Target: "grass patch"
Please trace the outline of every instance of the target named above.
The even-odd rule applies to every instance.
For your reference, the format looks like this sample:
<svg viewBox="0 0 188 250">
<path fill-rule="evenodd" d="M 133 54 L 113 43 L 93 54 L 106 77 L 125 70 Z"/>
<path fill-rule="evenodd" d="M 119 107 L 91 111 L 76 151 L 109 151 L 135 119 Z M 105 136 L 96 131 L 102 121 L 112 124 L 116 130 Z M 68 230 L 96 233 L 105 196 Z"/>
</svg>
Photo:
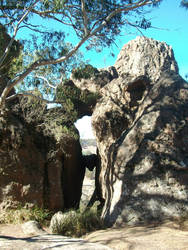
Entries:
<svg viewBox="0 0 188 250">
<path fill-rule="evenodd" d="M 72 210 L 61 214 L 62 216 L 62 220 L 58 220 L 58 222 L 54 224 L 51 230 L 54 234 L 58 234 L 71 237 L 80 237 L 90 232 L 105 228 L 103 221 L 100 216 L 98 212 L 96 206 L 86 211 L 78 210 L 76 211 Z M 0 224 L 21 224 L 31 220 L 39 221 L 40 225 L 49 227 L 51 219 L 53 214 L 47 210 L 36 207 L 32 208 L 28 208 L 8 209 L 0 212 Z"/>
<path fill-rule="evenodd" d="M 103 221 L 98 213 L 96 208 L 91 208 L 90 210 L 83 212 L 79 210 L 77 211 L 70 211 L 64 214 L 62 214 L 62 219 L 57 222 L 59 223 L 54 224 L 52 230 L 53 234 L 60 234 L 65 236 L 74 237 L 80 237 L 90 232 L 105 228 L 104 225 Z"/>
<path fill-rule="evenodd" d="M 39 207 L 34 207 L 32 208 L 27 208 L 9 209 L 0 212 L 0 224 L 21 224 L 30 220 L 34 220 L 39 222 L 40 224 L 44 225 L 48 225 L 53 214 L 46 209 L 38 208 Z"/>
</svg>

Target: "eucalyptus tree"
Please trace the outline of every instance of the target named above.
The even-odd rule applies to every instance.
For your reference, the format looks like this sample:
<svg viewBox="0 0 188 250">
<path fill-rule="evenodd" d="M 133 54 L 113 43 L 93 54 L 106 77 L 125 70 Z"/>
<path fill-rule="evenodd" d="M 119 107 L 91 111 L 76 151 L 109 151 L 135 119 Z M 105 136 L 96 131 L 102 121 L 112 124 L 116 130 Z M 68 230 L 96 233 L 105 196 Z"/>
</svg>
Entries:
<svg viewBox="0 0 188 250">
<path fill-rule="evenodd" d="M 12 62 L 10 59 L 21 55 L 20 63 L 23 67 L 17 67 L 18 72 L 14 69 L 9 76 L 0 96 L 0 110 L 2 111 L 7 101 L 15 97 L 15 95 L 10 96 L 10 93 L 13 88 L 21 83 L 27 84 L 29 80 L 45 84 L 49 87 L 56 88 L 55 83 L 50 81 L 44 74 L 51 76 L 61 77 L 66 71 L 73 67 L 75 62 L 79 56 L 78 52 L 81 46 L 84 46 L 88 49 L 102 49 L 107 46 L 111 46 L 123 28 L 135 27 L 139 29 L 145 29 L 150 27 L 151 23 L 146 19 L 144 14 L 151 8 L 160 4 L 161 0 L 34 0 L 0 0 L 0 30 L 8 33 L 8 38 L 5 43 L 1 44 L 2 40 L 2 35 L 0 39 L 0 75 L 7 71 L 2 71 L 6 66 L 7 62 Z M 25 39 L 16 40 L 23 32 L 30 31 L 30 35 Z M 15 49 L 16 56 L 11 56 Z M 27 78 L 27 82 L 23 80 Z"/>
</svg>

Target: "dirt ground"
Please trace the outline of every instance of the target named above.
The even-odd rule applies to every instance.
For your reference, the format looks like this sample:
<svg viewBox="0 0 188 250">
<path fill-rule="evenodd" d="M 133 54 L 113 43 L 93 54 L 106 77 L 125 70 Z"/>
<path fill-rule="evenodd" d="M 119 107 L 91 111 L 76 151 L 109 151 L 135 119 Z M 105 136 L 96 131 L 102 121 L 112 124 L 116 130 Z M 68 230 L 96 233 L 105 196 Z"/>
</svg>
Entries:
<svg viewBox="0 0 188 250">
<path fill-rule="evenodd" d="M 188 250 L 188 232 L 187 228 L 179 226 L 177 223 L 167 222 L 162 225 L 154 226 L 156 225 L 144 226 L 132 227 L 128 227 L 120 229 L 113 229 L 103 230 L 96 232 L 92 233 L 85 237 L 85 239 L 91 242 L 95 243 L 99 243 L 109 246 L 113 249 L 122 250 Z"/>
<path fill-rule="evenodd" d="M 99 243 L 107 246 L 113 249 L 124 250 L 184 250 L 188 250 L 188 223 L 181 224 L 174 222 L 167 221 L 163 224 L 159 225 L 154 224 L 145 226 L 129 227 L 118 229 L 110 229 L 97 231 L 89 234 L 83 237 L 86 240 L 93 243 Z M 0 225 L 0 236 L 9 236 L 19 238 L 28 237 L 23 232 L 20 225 Z M 47 228 L 44 229 L 49 233 Z"/>
</svg>

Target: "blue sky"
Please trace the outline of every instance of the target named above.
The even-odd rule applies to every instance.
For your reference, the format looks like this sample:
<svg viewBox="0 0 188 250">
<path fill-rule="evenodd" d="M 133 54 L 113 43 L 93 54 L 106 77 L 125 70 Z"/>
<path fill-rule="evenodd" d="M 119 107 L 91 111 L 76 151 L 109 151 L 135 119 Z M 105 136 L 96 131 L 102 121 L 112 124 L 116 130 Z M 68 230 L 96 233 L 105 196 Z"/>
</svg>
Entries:
<svg viewBox="0 0 188 250">
<path fill-rule="evenodd" d="M 154 29 L 154 28 L 144 31 L 142 31 L 146 37 L 150 37 L 157 40 L 166 42 L 169 45 L 171 45 L 174 51 L 175 57 L 178 63 L 180 73 L 183 78 L 187 72 L 188 74 L 188 10 L 179 7 L 180 4 L 180 0 L 163 0 L 163 1 L 159 8 L 153 9 L 152 12 L 147 15 L 151 20 L 153 26 L 158 28 Z M 85 58 L 89 60 L 92 65 L 99 68 L 110 66 L 114 64 L 118 54 L 125 43 L 131 40 L 136 38 L 136 36 L 141 35 L 134 30 L 131 30 L 132 34 L 129 34 L 130 30 L 124 30 L 121 37 L 117 38 L 117 43 L 118 47 L 114 47 L 112 51 L 116 56 L 114 58 L 108 55 L 110 50 L 106 49 L 102 52 L 104 53 L 96 54 L 88 51 L 86 55 L 85 53 Z M 78 121 L 76 125 L 80 132 L 81 138 L 93 138 L 93 135 L 91 125 L 91 121 L 90 117 L 85 117 Z"/>
<path fill-rule="evenodd" d="M 151 28 L 147 30 L 142 30 L 142 32 L 145 36 L 153 38 L 160 41 L 165 41 L 169 45 L 171 45 L 174 51 L 176 59 L 178 63 L 180 71 L 180 74 L 184 77 L 188 70 L 188 51 L 187 47 L 188 43 L 188 11 L 184 8 L 180 7 L 181 0 L 163 0 L 159 8 L 150 8 L 151 12 L 147 14 L 146 18 L 149 18 L 155 28 Z M 92 65 L 96 67 L 101 68 L 109 66 L 114 64 L 117 57 L 120 51 L 124 44 L 131 40 L 136 38 L 136 36 L 141 35 L 136 29 L 130 29 L 126 28 L 122 31 L 121 36 L 117 37 L 116 43 L 118 47 L 114 46 L 111 50 L 116 57 L 109 56 L 109 48 L 104 49 L 101 54 L 94 51 L 85 51 L 84 46 L 80 49 L 84 52 L 85 59 L 89 60 Z M 40 25 L 44 25 L 49 28 L 54 28 L 60 29 L 60 27 L 53 21 L 45 23 L 39 17 L 35 17 L 32 21 L 32 24 Z M 69 35 L 66 40 L 70 41 L 74 44 L 78 42 L 78 39 L 74 36 L 69 28 L 66 28 L 66 32 L 70 34 Z M 28 29 L 21 29 L 18 35 L 18 38 L 27 38 L 30 32 Z"/>
<path fill-rule="evenodd" d="M 174 51 L 176 60 L 177 60 L 179 66 L 180 74 L 184 77 L 187 72 L 188 74 L 188 10 L 180 7 L 180 0 L 163 0 L 159 8 L 153 8 L 151 12 L 146 16 L 151 20 L 153 28 L 142 31 L 145 36 L 150 37 L 157 40 L 166 42 L 169 45 L 171 45 Z M 122 31 L 121 37 L 118 37 L 116 42 L 118 47 L 114 46 L 112 51 L 115 55 L 114 58 L 109 55 L 109 49 L 105 49 L 102 53 L 97 53 L 89 52 L 85 53 L 85 58 L 90 60 L 90 62 L 93 66 L 101 68 L 112 65 L 115 63 L 116 58 L 124 44 L 131 40 L 136 38 L 136 36 L 141 35 L 138 31 L 131 29 L 133 30 L 126 30 Z"/>
<path fill-rule="evenodd" d="M 146 36 L 157 40 L 166 42 L 167 44 L 172 46 L 179 67 L 180 73 L 184 78 L 186 73 L 188 73 L 188 10 L 180 7 L 180 0 L 163 0 L 159 8 L 153 8 L 151 13 L 147 14 L 147 18 L 151 20 L 153 28 L 141 32 Z M 81 50 L 83 51 L 85 59 L 89 60 L 89 63 L 98 68 L 103 68 L 114 64 L 119 53 L 124 44 L 131 40 L 137 38 L 135 37 L 141 34 L 134 29 L 123 29 L 121 35 L 116 41 L 117 47 L 113 46 L 111 50 L 116 57 L 109 56 L 110 52 L 108 48 L 104 49 L 102 53 L 98 53 L 91 51 L 85 51 L 83 46 Z M 77 126 L 80 131 L 82 138 L 93 137 L 91 129 L 90 118 L 86 117 L 81 121 L 77 121 Z M 28 36 L 28 32 L 24 29 L 18 36 L 23 38 Z M 39 24 L 41 20 L 35 19 L 33 24 Z M 73 36 L 70 35 L 68 38 L 73 38 L 75 43 L 78 40 Z M 53 23 L 49 26 L 53 27 Z"/>
</svg>

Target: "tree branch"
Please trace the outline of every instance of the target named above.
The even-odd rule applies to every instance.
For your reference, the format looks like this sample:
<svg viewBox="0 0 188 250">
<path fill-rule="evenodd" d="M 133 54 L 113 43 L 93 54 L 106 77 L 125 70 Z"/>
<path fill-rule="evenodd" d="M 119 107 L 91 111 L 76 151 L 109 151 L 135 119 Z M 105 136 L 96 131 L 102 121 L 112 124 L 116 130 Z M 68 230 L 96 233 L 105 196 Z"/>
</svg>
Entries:
<svg viewBox="0 0 188 250">
<path fill-rule="evenodd" d="M 25 92 L 21 92 L 23 93 L 18 93 L 10 96 L 6 98 L 6 101 L 11 101 L 18 97 L 19 96 L 23 96 L 32 97 L 40 101 L 42 101 L 46 103 L 50 104 L 54 103 L 52 104 L 56 104 L 56 102 L 47 100 L 47 99 L 42 98 L 31 93 Z"/>
<path fill-rule="evenodd" d="M 19 83 L 27 76 L 33 71 L 39 67 L 51 64 L 56 64 L 61 63 L 65 61 L 71 57 L 90 37 L 95 36 L 96 36 L 98 32 L 100 32 L 113 17 L 117 14 L 121 12 L 127 12 L 153 3 L 149 0 L 140 0 L 134 3 L 126 5 L 124 5 L 118 8 L 113 11 L 103 20 L 101 24 L 97 24 L 97 28 L 94 24 L 93 29 L 93 30 L 88 33 L 87 26 L 87 17 L 84 17 L 85 14 L 86 16 L 86 12 L 84 4 L 84 0 L 81 0 L 82 4 L 82 10 L 83 14 L 85 31 L 85 35 L 71 51 L 65 56 L 64 56 L 54 59 L 45 60 L 43 59 L 36 61 L 29 66 L 25 71 L 18 76 L 12 80 L 9 81 L 3 91 L 0 98 L 0 110 L 3 105 L 4 104 L 8 94 L 13 87 Z M 15 36 L 20 24 L 29 13 L 32 10 L 33 6 L 40 0 L 37 0 L 27 11 L 21 18 L 17 25 Z M 14 35 L 12 39 L 11 38 L 11 43 L 13 43 L 15 37 Z M 10 44 L 9 42 L 8 49 L 10 49 Z M 157 3 L 161 0 L 156 0 Z"/>
<path fill-rule="evenodd" d="M 56 59 L 44 60 L 39 60 L 35 62 L 28 68 L 22 73 L 11 81 L 10 79 L 3 91 L 0 98 L 0 110 L 3 105 L 5 101 L 8 94 L 11 90 L 15 86 L 19 83 L 27 76 L 38 67 L 47 65 L 51 64 L 55 64 L 63 62 L 72 56 L 81 46 L 89 37 L 89 35 L 85 37 L 67 54 L 68 55 Z"/>
<path fill-rule="evenodd" d="M 36 77 L 41 79 L 47 83 L 49 87 L 50 87 L 56 90 L 57 89 L 57 85 L 55 86 L 51 84 L 50 83 L 47 78 L 46 78 L 42 76 L 36 75 Z"/>
<path fill-rule="evenodd" d="M 125 12 L 133 10 L 144 6 L 153 3 L 149 0 L 139 0 L 138 2 L 131 4 L 126 5 L 126 7 L 118 8 L 110 13 L 103 21 L 102 24 L 101 24 L 91 32 L 91 36 L 93 36 L 100 31 L 101 31 L 101 30 L 110 20 L 111 19 L 116 15 L 122 12 Z M 155 1 L 157 2 L 161 1 L 159 0 Z M 95 25 L 94 26 L 95 28 Z"/>
<path fill-rule="evenodd" d="M 85 0 L 81 0 L 81 7 L 83 15 L 84 30 L 85 36 L 87 36 L 89 32 L 88 27 L 88 19 L 85 7 Z"/>
<path fill-rule="evenodd" d="M 35 1 L 33 5 L 28 8 L 28 9 L 22 16 L 15 27 L 14 28 L 14 32 L 12 37 L 9 42 L 7 47 L 6 48 L 4 53 L 0 59 L 0 66 L 2 65 L 8 54 L 14 41 L 17 34 L 17 32 L 19 28 L 19 26 L 28 15 L 33 7 L 37 4 L 37 2 L 41 1 L 40 0 L 36 0 L 38 1 Z"/>
</svg>

